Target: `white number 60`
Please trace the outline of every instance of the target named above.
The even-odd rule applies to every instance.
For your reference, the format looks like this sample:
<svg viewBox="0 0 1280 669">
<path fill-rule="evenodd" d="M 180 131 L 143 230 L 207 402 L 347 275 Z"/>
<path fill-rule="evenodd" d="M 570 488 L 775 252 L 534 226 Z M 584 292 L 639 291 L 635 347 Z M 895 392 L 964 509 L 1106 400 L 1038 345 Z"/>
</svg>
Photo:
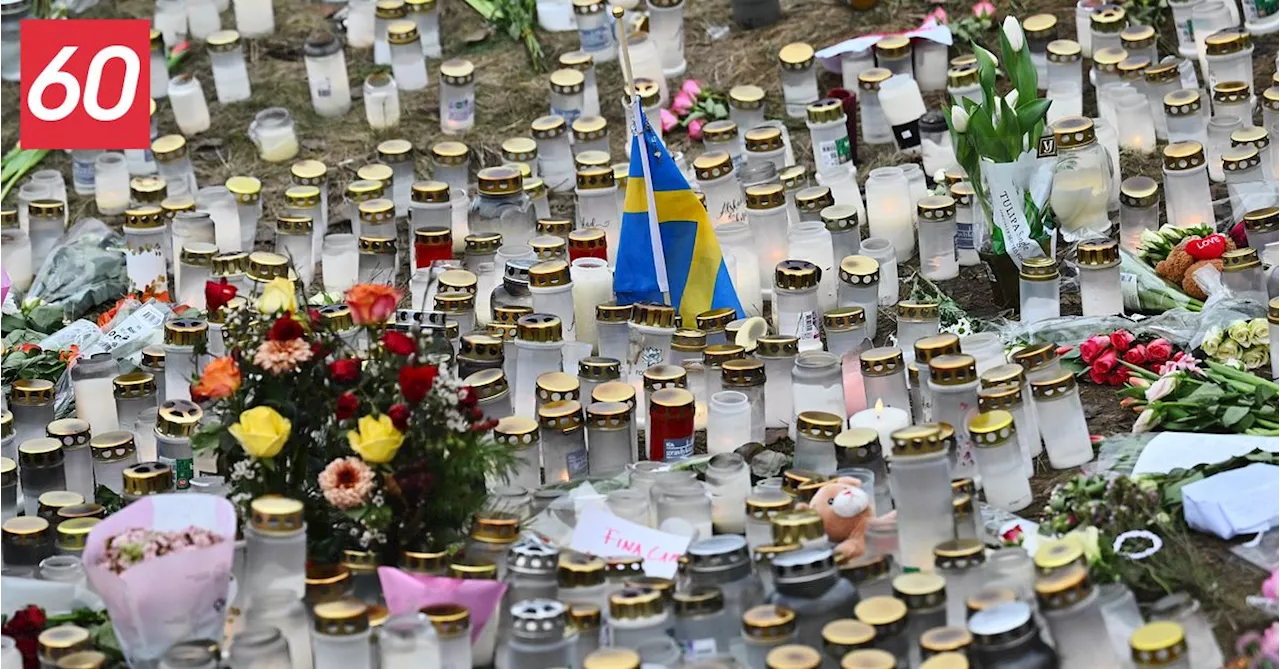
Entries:
<svg viewBox="0 0 1280 669">
<path fill-rule="evenodd" d="M 92 119 L 102 122 L 114 121 L 124 116 L 132 106 L 141 68 L 140 59 L 134 51 L 122 45 L 111 45 L 97 52 L 90 63 L 84 88 L 83 103 L 85 110 Z M 26 102 L 32 114 L 41 121 L 54 122 L 67 118 L 81 102 L 81 85 L 74 75 L 61 69 L 75 53 L 79 47 L 67 46 L 61 49 L 36 78 L 29 89 Z M 126 68 L 119 101 L 111 108 L 103 108 L 100 103 L 100 86 L 103 70 L 107 62 L 114 58 L 120 60 Z M 61 86 L 65 92 L 65 99 L 54 108 L 46 107 L 42 99 L 45 92 L 50 86 Z"/>
</svg>

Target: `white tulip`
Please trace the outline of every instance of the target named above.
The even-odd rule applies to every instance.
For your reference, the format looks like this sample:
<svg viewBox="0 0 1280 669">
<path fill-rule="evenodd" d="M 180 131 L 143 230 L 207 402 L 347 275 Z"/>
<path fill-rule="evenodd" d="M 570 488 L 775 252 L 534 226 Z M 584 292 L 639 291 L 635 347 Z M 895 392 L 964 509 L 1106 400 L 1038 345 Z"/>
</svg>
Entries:
<svg viewBox="0 0 1280 669">
<path fill-rule="evenodd" d="M 1012 109 L 1016 109 L 1017 103 L 1019 99 L 1019 92 L 1015 89 L 1009 92 L 1004 98 L 1007 105 Z"/>
<path fill-rule="evenodd" d="M 1013 15 L 1007 15 L 1003 23 L 1002 29 L 1006 38 L 1010 45 L 1012 51 L 1019 52 L 1024 48 L 1025 42 L 1024 32 L 1019 21 Z"/>
<path fill-rule="evenodd" d="M 957 105 L 952 107 L 951 113 L 952 121 L 952 126 L 955 132 L 962 134 L 966 132 L 970 117 L 968 113 L 961 107 Z"/>
</svg>

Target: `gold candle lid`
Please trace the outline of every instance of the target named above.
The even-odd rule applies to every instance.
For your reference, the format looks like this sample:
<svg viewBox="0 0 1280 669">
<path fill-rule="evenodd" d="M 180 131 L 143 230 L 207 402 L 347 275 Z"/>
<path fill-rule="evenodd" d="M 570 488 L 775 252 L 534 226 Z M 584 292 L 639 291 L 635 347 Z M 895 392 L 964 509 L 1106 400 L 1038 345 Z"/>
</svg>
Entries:
<svg viewBox="0 0 1280 669">
<path fill-rule="evenodd" d="M 262 283 L 268 282 L 276 278 L 289 278 L 289 262 L 287 258 L 278 254 L 259 251 L 248 254 L 248 275 L 253 281 Z"/>
<path fill-rule="evenodd" d="M 470 540 L 488 544 L 512 544 L 519 538 L 520 520 L 515 514 L 497 511 L 484 511 L 476 514 L 473 520 L 469 535 Z"/>
<path fill-rule="evenodd" d="M 1150 60 L 1147 56 L 1132 55 L 1127 57 L 1117 65 L 1116 69 L 1122 80 L 1129 81 L 1144 81 L 1145 70 L 1149 68 L 1151 64 Z"/>
<path fill-rule="evenodd" d="M 1121 185 L 1121 203 L 1126 206 L 1137 208 L 1148 208 L 1156 205 L 1159 201 L 1159 194 L 1160 186 L 1158 181 L 1146 176 L 1133 176 L 1124 180 Z"/>
<path fill-rule="evenodd" d="M 580 554 L 567 554 L 561 556 L 557 568 L 557 581 L 560 588 L 582 588 L 591 587 L 603 584 L 606 579 L 606 566 L 604 561 L 598 558 Z"/>
<path fill-rule="evenodd" d="M 1041 610 L 1059 610 L 1068 608 L 1085 599 L 1092 591 L 1092 585 L 1088 578 L 1087 571 L 1083 566 L 1073 565 L 1037 578 L 1034 588 Z"/>
<path fill-rule="evenodd" d="M 630 322 L 641 325 L 665 329 L 675 327 L 675 309 L 669 305 L 647 302 L 639 302 L 632 305 Z"/>
<path fill-rule="evenodd" d="M 73 624 L 66 624 L 48 628 L 38 635 L 39 653 L 41 660 L 50 663 L 56 663 L 59 659 L 77 652 L 90 649 L 92 645 L 90 634 L 88 630 Z"/>
<path fill-rule="evenodd" d="M 651 407 L 661 407 L 665 409 L 670 409 L 691 408 L 694 402 L 694 398 L 691 392 L 683 388 L 665 388 L 655 392 L 650 399 L 650 403 Z"/>
<path fill-rule="evenodd" d="M 1001 587 L 986 587 L 967 597 L 965 601 L 966 609 L 969 616 L 982 611 L 1007 603 L 1017 601 L 1017 595 L 1012 589 Z"/>
<path fill-rule="evenodd" d="M 208 327 L 207 322 L 199 319 L 189 318 L 178 318 L 164 322 L 164 341 L 165 345 L 182 346 L 194 346 L 205 342 Z"/>
<path fill-rule="evenodd" d="M 107 655 L 97 651 L 87 650 L 74 652 L 58 659 L 56 665 L 57 669 L 98 669 L 107 665 L 108 659 Z"/>
<path fill-rule="evenodd" d="M 369 627 L 368 607 L 364 603 L 351 599 L 338 599 L 340 600 L 317 603 L 313 608 L 314 628 L 317 633 L 333 636 L 350 636 L 365 632 Z"/>
<path fill-rule="evenodd" d="M 778 59 L 782 68 L 786 70 L 802 70 L 808 68 L 814 60 L 815 52 L 812 46 L 803 42 L 793 42 L 782 47 L 778 54 Z"/>
<path fill-rule="evenodd" d="M 898 665 L 895 656 L 890 652 L 879 649 L 868 648 L 852 650 L 841 659 L 841 669 L 895 669 Z"/>
<path fill-rule="evenodd" d="M 881 85 L 890 78 L 893 74 L 890 70 L 878 67 L 874 67 L 862 71 L 858 76 L 858 84 L 860 89 L 866 91 L 878 91 Z"/>
<path fill-rule="evenodd" d="M 1057 17 L 1052 14 L 1042 13 L 1030 16 L 1023 20 L 1022 25 L 1027 37 L 1031 39 L 1041 40 L 1048 39 L 1055 34 L 1058 22 Z"/>
<path fill-rule="evenodd" d="M 744 144 L 746 151 L 756 153 L 770 152 L 782 149 L 784 145 L 781 132 L 778 128 L 771 126 L 760 126 L 749 130 L 744 134 Z M 779 184 L 767 184 L 748 188 L 749 203 L 752 189 L 769 188 L 776 187 L 779 192 L 784 192 L 783 187 Z"/>
<path fill-rule="evenodd" d="M 719 151 L 711 151 L 703 154 L 694 159 L 693 165 L 696 177 L 700 181 L 709 181 L 734 174 L 731 158 L 727 152 Z"/>
<path fill-rule="evenodd" d="M 558 342 L 562 340 L 562 324 L 560 319 L 556 316 L 548 314 L 529 314 L 519 318 L 517 322 L 517 338 L 524 341 L 539 342 Z"/>
<path fill-rule="evenodd" d="M 722 367 L 724 363 L 730 360 L 742 358 L 746 355 L 743 347 L 732 344 L 718 344 L 706 347 L 704 351 L 703 360 L 704 364 L 714 367 Z"/>
<path fill-rule="evenodd" d="M 508 195 L 521 192 L 522 186 L 522 178 L 519 170 L 510 166 L 500 166 L 481 169 L 477 176 L 479 192 L 486 195 Z"/>
<path fill-rule="evenodd" d="M 1120 260 L 1118 243 L 1114 240 L 1091 240 L 1082 242 L 1077 246 L 1076 259 L 1078 265 L 1098 270 L 1111 268 L 1117 266 Z"/>
<path fill-rule="evenodd" d="M 864 308 L 860 306 L 850 306 L 829 310 L 823 314 L 822 331 L 824 335 L 829 332 L 847 332 L 864 325 L 866 321 Z"/>
<path fill-rule="evenodd" d="M 730 106 L 740 110 L 751 110 L 763 107 L 765 94 L 762 88 L 752 85 L 736 85 L 731 88 L 729 92 L 729 98 Z"/>
<path fill-rule="evenodd" d="M 347 566 L 340 564 L 314 564 L 306 566 L 305 583 L 305 598 L 309 605 L 341 598 L 347 590 L 351 577 L 351 571 Z"/>
<path fill-rule="evenodd" d="M 455 58 L 443 62 L 439 68 L 442 82 L 451 85 L 460 86 L 469 84 L 474 81 L 475 73 L 475 66 L 471 61 L 461 58 Z"/>
<path fill-rule="evenodd" d="M 706 614 L 714 614 L 724 609 L 724 597 L 720 588 L 712 586 L 703 587 L 696 587 L 686 591 L 673 593 L 672 598 L 673 608 L 677 617 L 688 617 Z"/>
<path fill-rule="evenodd" d="M 973 356 L 961 353 L 944 355 L 933 358 L 929 361 L 930 379 L 933 383 L 946 386 L 961 385 L 977 381 L 976 362 Z"/>
<path fill-rule="evenodd" d="M 203 416 L 203 410 L 196 404 L 188 400 L 176 399 L 166 401 L 159 407 L 156 429 L 157 433 L 171 438 L 183 438 L 190 437 L 196 431 Z"/>
<path fill-rule="evenodd" d="M 211 262 L 213 270 L 214 277 L 230 277 L 236 275 L 241 275 L 246 273 L 248 265 L 249 254 L 242 252 L 232 252 L 234 253 L 219 254 L 215 255 Z"/>
<path fill-rule="evenodd" d="M 169 492 L 173 486 L 173 470 L 169 465 L 157 462 L 147 462 L 133 465 L 123 470 L 123 489 L 125 494 L 139 497 L 149 495 Z"/>
<path fill-rule="evenodd" d="M 592 400 L 599 402 L 619 402 L 627 404 L 634 407 L 636 393 L 633 386 L 629 383 L 618 381 L 608 381 L 597 386 L 592 392 Z"/>
<path fill-rule="evenodd" d="M 778 263 L 774 272 L 774 282 L 776 290 L 809 290 L 817 287 L 821 278 L 821 270 L 813 263 L 802 260 L 788 259 Z"/>
<path fill-rule="evenodd" d="M 721 364 L 722 384 L 726 389 L 733 388 L 754 387 L 763 385 L 766 380 L 764 365 L 761 361 L 753 358 L 738 358 L 725 361 Z"/>
<path fill-rule="evenodd" d="M 327 167 L 322 161 L 309 159 L 299 161 L 292 164 L 290 168 L 290 173 L 294 184 L 301 185 L 320 185 L 326 181 L 327 171 Z"/>
<path fill-rule="evenodd" d="M 600 383 L 619 380 L 621 364 L 617 359 L 598 356 L 589 356 L 579 360 L 578 377 Z"/>
<path fill-rule="evenodd" d="M 1170 621 L 1153 621 L 1139 628 L 1132 633 L 1129 640 L 1132 660 L 1140 667 L 1152 667 L 1170 665 L 1180 661 L 1187 656 L 1188 649 L 1184 629 L 1180 624 Z"/>
<path fill-rule="evenodd" d="M 583 428 L 583 415 L 581 403 L 576 400 L 561 400 L 547 403 L 539 407 L 537 411 L 539 424 L 544 430 L 556 430 L 563 433 L 569 433 Z"/>
<path fill-rule="evenodd" d="M 1058 571 L 1074 564 L 1084 565 L 1084 551 L 1075 543 L 1062 540 L 1054 540 L 1040 544 L 1034 556 L 1034 564 L 1041 574 Z"/>
<path fill-rule="evenodd" d="M 401 555 L 401 568 L 410 572 L 417 573 L 438 574 L 445 571 L 448 554 L 448 550 L 416 550 L 404 549 Z"/>
<path fill-rule="evenodd" d="M 836 204 L 830 188 L 826 186 L 814 186 L 801 189 L 795 196 L 796 205 L 799 211 L 810 213 L 818 213 L 827 207 Z"/>
<path fill-rule="evenodd" d="M 673 336 L 671 347 L 673 351 L 702 353 L 706 346 L 706 333 L 700 330 L 688 328 L 681 328 L 676 330 Z"/>
<path fill-rule="evenodd" d="M 874 284 L 878 284 L 880 276 L 879 263 L 870 257 L 859 255 L 850 255 L 841 260 L 839 270 L 839 277 L 841 281 L 848 284 L 869 286 Z"/>
<path fill-rule="evenodd" d="M 154 229 L 163 227 L 166 220 L 162 209 L 158 205 L 146 204 L 126 210 L 124 217 L 125 226 L 141 229 Z"/>
<path fill-rule="evenodd" d="M 165 135 L 154 140 L 151 146 L 155 159 L 159 162 L 168 163 L 186 156 L 187 152 L 187 146 L 186 139 L 180 135 Z"/>
<path fill-rule="evenodd" d="M 10 401 L 15 404 L 21 406 L 43 405 L 52 402 L 54 398 L 54 383 L 41 379 L 17 379 L 12 385 Z"/>
<path fill-rule="evenodd" d="M 443 141 L 435 144 L 431 147 L 431 153 L 434 161 L 439 164 L 449 166 L 459 166 L 465 164 L 469 158 L 470 154 L 470 148 L 465 144 L 458 141 Z"/>
<path fill-rule="evenodd" d="M 589 427 L 608 430 L 629 428 L 630 424 L 632 409 L 629 405 L 621 402 L 593 402 L 587 406 L 587 422 Z"/>
<path fill-rule="evenodd" d="M 922 222 L 938 223 L 954 220 L 956 213 L 956 204 L 954 199 L 948 195 L 928 196 L 921 198 L 917 201 L 917 209 L 918 219 Z"/>
<path fill-rule="evenodd" d="M 42 517 L 56 521 L 58 511 L 63 508 L 85 504 L 84 496 L 75 492 L 62 490 L 44 492 L 38 496 L 38 514 Z"/>
<path fill-rule="evenodd" d="M 25 440 L 18 445 L 18 461 L 20 466 L 24 468 L 29 467 L 33 468 L 58 466 L 63 462 L 64 456 L 61 444 L 57 439 L 45 437 Z"/>
<path fill-rule="evenodd" d="M 822 663 L 822 656 L 818 651 L 808 646 L 797 644 L 787 644 L 776 647 L 769 651 L 766 657 L 766 669 L 818 669 Z"/>
<path fill-rule="evenodd" d="M 1252 146 L 1240 145 L 1225 150 L 1222 154 L 1222 164 L 1224 172 L 1240 172 L 1259 167 L 1262 163 L 1258 150 Z"/>
<path fill-rule="evenodd" d="M 256 532 L 269 535 L 291 535 L 304 529 L 303 511 L 304 507 L 301 501 L 275 495 L 267 495 L 254 499 L 250 504 L 250 523 Z"/>
<path fill-rule="evenodd" d="M 573 231 L 573 221 L 566 219 L 539 219 L 536 223 L 536 230 L 539 235 L 545 235 L 561 237 L 567 240 Z"/>
<path fill-rule="evenodd" d="M 944 570 L 956 570 L 980 567 L 985 561 L 985 547 L 980 540 L 973 539 L 952 539 L 937 544 L 933 550 L 936 568 Z"/>
<path fill-rule="evenodd" d="M 762 359 L 786 358 L 795 357 L 798 353 L 798 341 L 796 336 L 776 334 L 761 336 L 757 341 L 756 357 Z M 734 348 L 741 349 L 741 347 L 734 346 Z"/>
<path fill-rule="evenodd" d="M 57 543 L 60 550 L 67 551 L 83 551 L 87 543 L 87 538 L 90 532 L 103 519 L 95 517 L 81 517 L 63 520 L 57 524 Z"/>
<path fill-rule="evenodd" d="M 656 82 L 645 78 L 636 78 L 631 85 L 626 87 L 628 93 L 632 93 L 641 98 L 643 108 L 652 108 L 658 105 L 660 101 L 660 88 Z"/>
<path fill-rule="evenodd" d="M 1213 88 L 1212 95 L 1215 106 L 1221 104 L 1228 104 L 1247 103 L 1251 97 L 1250 83 L 1241 81 L 1228 81 L 1215 84 Z"/>
<path fill-rule="evenodd" d="M 554 402 L 564 400 L 578 400 L 580 393 L 580 383 L 576 376 L 563 372 L 547 372 L 538 376 L 535 383 L 535 388 L 538 399 L 543 403 Z"/>
<path fill-rule="evenodd" d="M 609 596 L 609 608 L 612 619 L 639 619 L 655 616 L 660 616 L 664 613 L 666 604 L 661 593 L 654 589 L 625 587 Z"/>
<path fill-rule="evenodd" d="M 497 565 L 493 560 L 478 558 L 461 558 L 452 560 L 448 567 L 448 574 L 450 578 L 465 580 L 497 580 Z"/>
<path fill-rule="evenodd" d="M 214 261 L 218 254 L 218 249 L 216 245 L 211 243 L 197 242 L 190 242 L 183 245 L 180 251 L 179 260 L 181 263 L 198 267 L 209 267 L 213 265 Z"/>
<path fill-rule="evenodd" d="M 946 580 L 943 576 L 929 572 L 914 572 L 900 575 L 893 579 L 892 586 L 895 597 L 903 602 L 909 610 L 931 608 L 945 605 L 946 595 L 945 586 Z"/>
<path fill-rule="evenodd" d="M 57 439 L 62 445 L 64 449 L 69 450 L 89 444 L 91 434 L 89 421 L 73 418 L 54 420 L 47 424 L 45 432 L 47 437 Z"/>
<path fill-rule="evenodd" d="M 1170 116 L 1186 116 L 1198 113 L 1202 105 L 1200 93 L 1194 89 L 1179 89 L 1166 94 L 1163 99 L 1165 113 Z M 1179 142 L 1169 145 L 1169 147 L 1192 143 L 1199 144 L 1194 142 Z"/>
<path fill-rule="evenodd" d="M 822 518 L 814 511 L 810 509 L 785 511 L 769 519 L 773 540 L 775 545 L 801 544 L 807 541 L 822 539 L 825 535 Z"/>
<path fill-rule="evenodd" d="M 1256 248 L 1244 247 L 1224 252 L 1222 259 L 1223 266 L 1221 270 L 1225 273 L 1242 271 L 1261 266 Z"/>
<path fill-rule="evenodd" d="M 946 446 L 941 437 L 941 429 L 935 425 L 914 425 L 894 431 L 890 436 L 893 443 L 891 458 L 920 456 L 943 452 Z"/>
<path fill-rule="evenodd" d="M 606 118 L 599 116 L 582 116 L 572 121 L 571 128 L 575 141 L 594 141 L 606 138 L 608 134 L 608 124 Z M 577 72 L 574 70 L 560 70 L 564 72 Z M 553 72 L 553 85 L 555 80 Z"/>
<path fill-rule="evenodd" d="M 1091 27 L 1098 32 L 1112 34 L 1122 32 L 1127 25 L 1126 10 L 1118 5 L 1102 5 L 1093 10 L 1090 16 Z"/>
<path fill-rule="evenodd" d="M 85 502 L 85 503 L 63 507 L 57 510 L 56 518 L 59 522 L 66 520 L 77 518 L 90 518 L 105 519 L 106 515 L 105 507 L 95 502 Z"/>
<path fill-rule="evenodd" d="M 830 647 L 838 647 L 842 653 L 868 646 L 875 640 L 875 629 L 868 624 L 852 619 L 836 619 L 824 625 L 821 632 L 824 644 L 830 651 Z"/>
<path fill-rule="evenodd" d="M 902 600 L 891 596 L 877 596 L 864 599 L 855 606 L 854 612 L 856 619 L 875 628 L 878 636 L 893 636 L 905 629 L 907 612 L 907 606 Z"/>
<path fill-rule="evenodd" d="M 980 388 L 978 395 L 978 406 L 980 412 L 988 412 L 998 410 L 1007 410 L 1015 409 L 1023 405 L 1022 388 L 1020 384 L 1007 384 Z"/>
<path fill-rule="evenodd" d="M 748 209 L 759 210 L 781 207 L 786 205 L 785 191 L 780 184 L 762 184 L 748 187 L 745 193 L 746 204 Z M 749 138 L 751 133 L 747 132 Z"/>
<path fill-rule="evenodd" d="M 903 371 L 904 365 L 904 359 L 901 350 L 895 347 L 879 347 L 864 352 L 860 358 L 861 371 L 863 375 L 878 377 L 891 376 Z"/>
<path fill-rule="evenodd" d="M 606 151 L 596 150 L 581 151 L 581 152 L 574 156 L 574 161 L 575 169 L 581 169 L 591 167 L 609 168 L 611 159 L 610 155 Z"/>
<path fill-rule="evenodd" d="M 742 614 L 742 627 L 744 635 L 756 639 L 773 639 L 790 636 L 796 628 L 796 615 L 791 609 L 780 605 L 761 605 L 750 608 Z"/>
<path fill-rule="evenodd" d="M 969 66 L 952 67 L 947 70 L 948 87 L 953 88 L 961 88 L 979 84 L 979 68 L 975 65 L 967 65 Z"/>
<path fill-rule="evenodd" d="M 576 173 L 576 184 L 578 189 L 585 190 L 596 190 L 614 188 L 616 184 L 612 168 L 608 166 L 588 166 L 579 168 Z"/>
<path fill-rule="evenodd" d="M 0 409 L 0 436 L 7 438 L 13 436 L 15 432 L 13 417 L 12 413 L 7 409 Z"/>
<path fill-rule="evenodd" d="M 517 449 L 529 448 L 538 442 L 538 426 L 537 422 L 529 418 L 521 416 L 508 416 L 500 419 L 494 430 L 494 439 L 500 444 Z"/>
<path fill-rule="evenodd" d="M 596 650 L 587 655 L 583 662 L 583 669 L 639 669 L 641 665 L 641 658 L 635 650 L 618 647 L 610 647 Z M 575 0 L 576 3 L 584 0 Z M 598 0 L 586 0 L 594 2 Z"/>
<path fill-rule="evenodd" d="M 1273 232 L 1280 228 L 1280 208 L 1274 207 L 1268 207 L 1247 212 L 1244 217 L 1245 226 L 1247 231 L 1255 234 L 1262 233 Z"/>
<path fill-rule="evenodd" d="M 738 129 L 737 124 L 730 120 L 725 119 L 710 122 L 703 126 L 703 136 L 704 140 L 714 143 L 720 143 L 732 141 L 736 141 L 738 137 Z"/>
<path fill-rule="evenodd" d="M 887 35 L 880 38 L 875 45 L 875 53 L 877 57 L 899 58 L 909 55 L 911 48 L 911 39 L 904 35 Z"/>
<path fill-rule="evenodd" d="M 1020 271 L 1020 278 L 1027 281 L 1057 281 L 1060 277 L 1057 261 L 1053 257 L 1040 256 L 1026 259 L 1022 264 Z"/>
</svg>

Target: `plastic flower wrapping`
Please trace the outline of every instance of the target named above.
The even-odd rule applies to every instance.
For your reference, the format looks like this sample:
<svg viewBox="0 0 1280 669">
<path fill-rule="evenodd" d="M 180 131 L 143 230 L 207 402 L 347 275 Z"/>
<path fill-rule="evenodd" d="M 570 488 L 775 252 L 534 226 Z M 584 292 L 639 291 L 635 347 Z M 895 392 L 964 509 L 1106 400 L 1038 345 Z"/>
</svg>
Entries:
<svg viewBox="0 0 1280 669">
<path fill-rule="evenodd" d="M 400 294 L 386 285 L 357 285 L 346 293 L 346 304 L 307 309 L 289 280 L 268 282 L 251 306 L 232 307 L 235 287 L 209 282 L 212 308 L 223 310 L 228 356 L 212 360 L 192 386 L 193 396 L 220 419 L 195 435 L 195 448 L 213 453 L 230 474 L 231 500 L 243 522 L 250 502 L 261 495 L 277 494 L 305 501 L 308 525 L 333 528 L 332 532 L 309 534 L 311 561 L 337 561 L 344 549 L 396 555 L 403 549 L 424 549 L 458 540 L 473 514 L 484 505 L 487 478 L 504 476 L 512 458 L 487 435 L 493 424 L 483 418 L 473 391 L 444 364 L 451 350 L 443 335 L 428 328 L 399 329 L 389 324 Z"/>
</svg>

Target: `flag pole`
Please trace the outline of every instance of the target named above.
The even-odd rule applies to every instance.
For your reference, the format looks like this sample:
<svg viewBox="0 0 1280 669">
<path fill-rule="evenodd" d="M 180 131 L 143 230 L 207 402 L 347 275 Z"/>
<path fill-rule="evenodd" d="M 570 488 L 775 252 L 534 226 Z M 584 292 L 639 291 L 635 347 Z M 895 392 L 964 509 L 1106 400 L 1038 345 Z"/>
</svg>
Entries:
<svg viewBox="0 0 1280 669">
<path fill-rule="evenodd" d="M 624 94 L 629 103 L 633 94 L 634 82 L 628 44 L 627 27 L 623 21 L 625 11 L 623 7 L 615 5 L 610 9 L 616 24 L 615 28 L 618 32 L 620 48 L 620 66 L 624 79 Z"/>
</svg>

